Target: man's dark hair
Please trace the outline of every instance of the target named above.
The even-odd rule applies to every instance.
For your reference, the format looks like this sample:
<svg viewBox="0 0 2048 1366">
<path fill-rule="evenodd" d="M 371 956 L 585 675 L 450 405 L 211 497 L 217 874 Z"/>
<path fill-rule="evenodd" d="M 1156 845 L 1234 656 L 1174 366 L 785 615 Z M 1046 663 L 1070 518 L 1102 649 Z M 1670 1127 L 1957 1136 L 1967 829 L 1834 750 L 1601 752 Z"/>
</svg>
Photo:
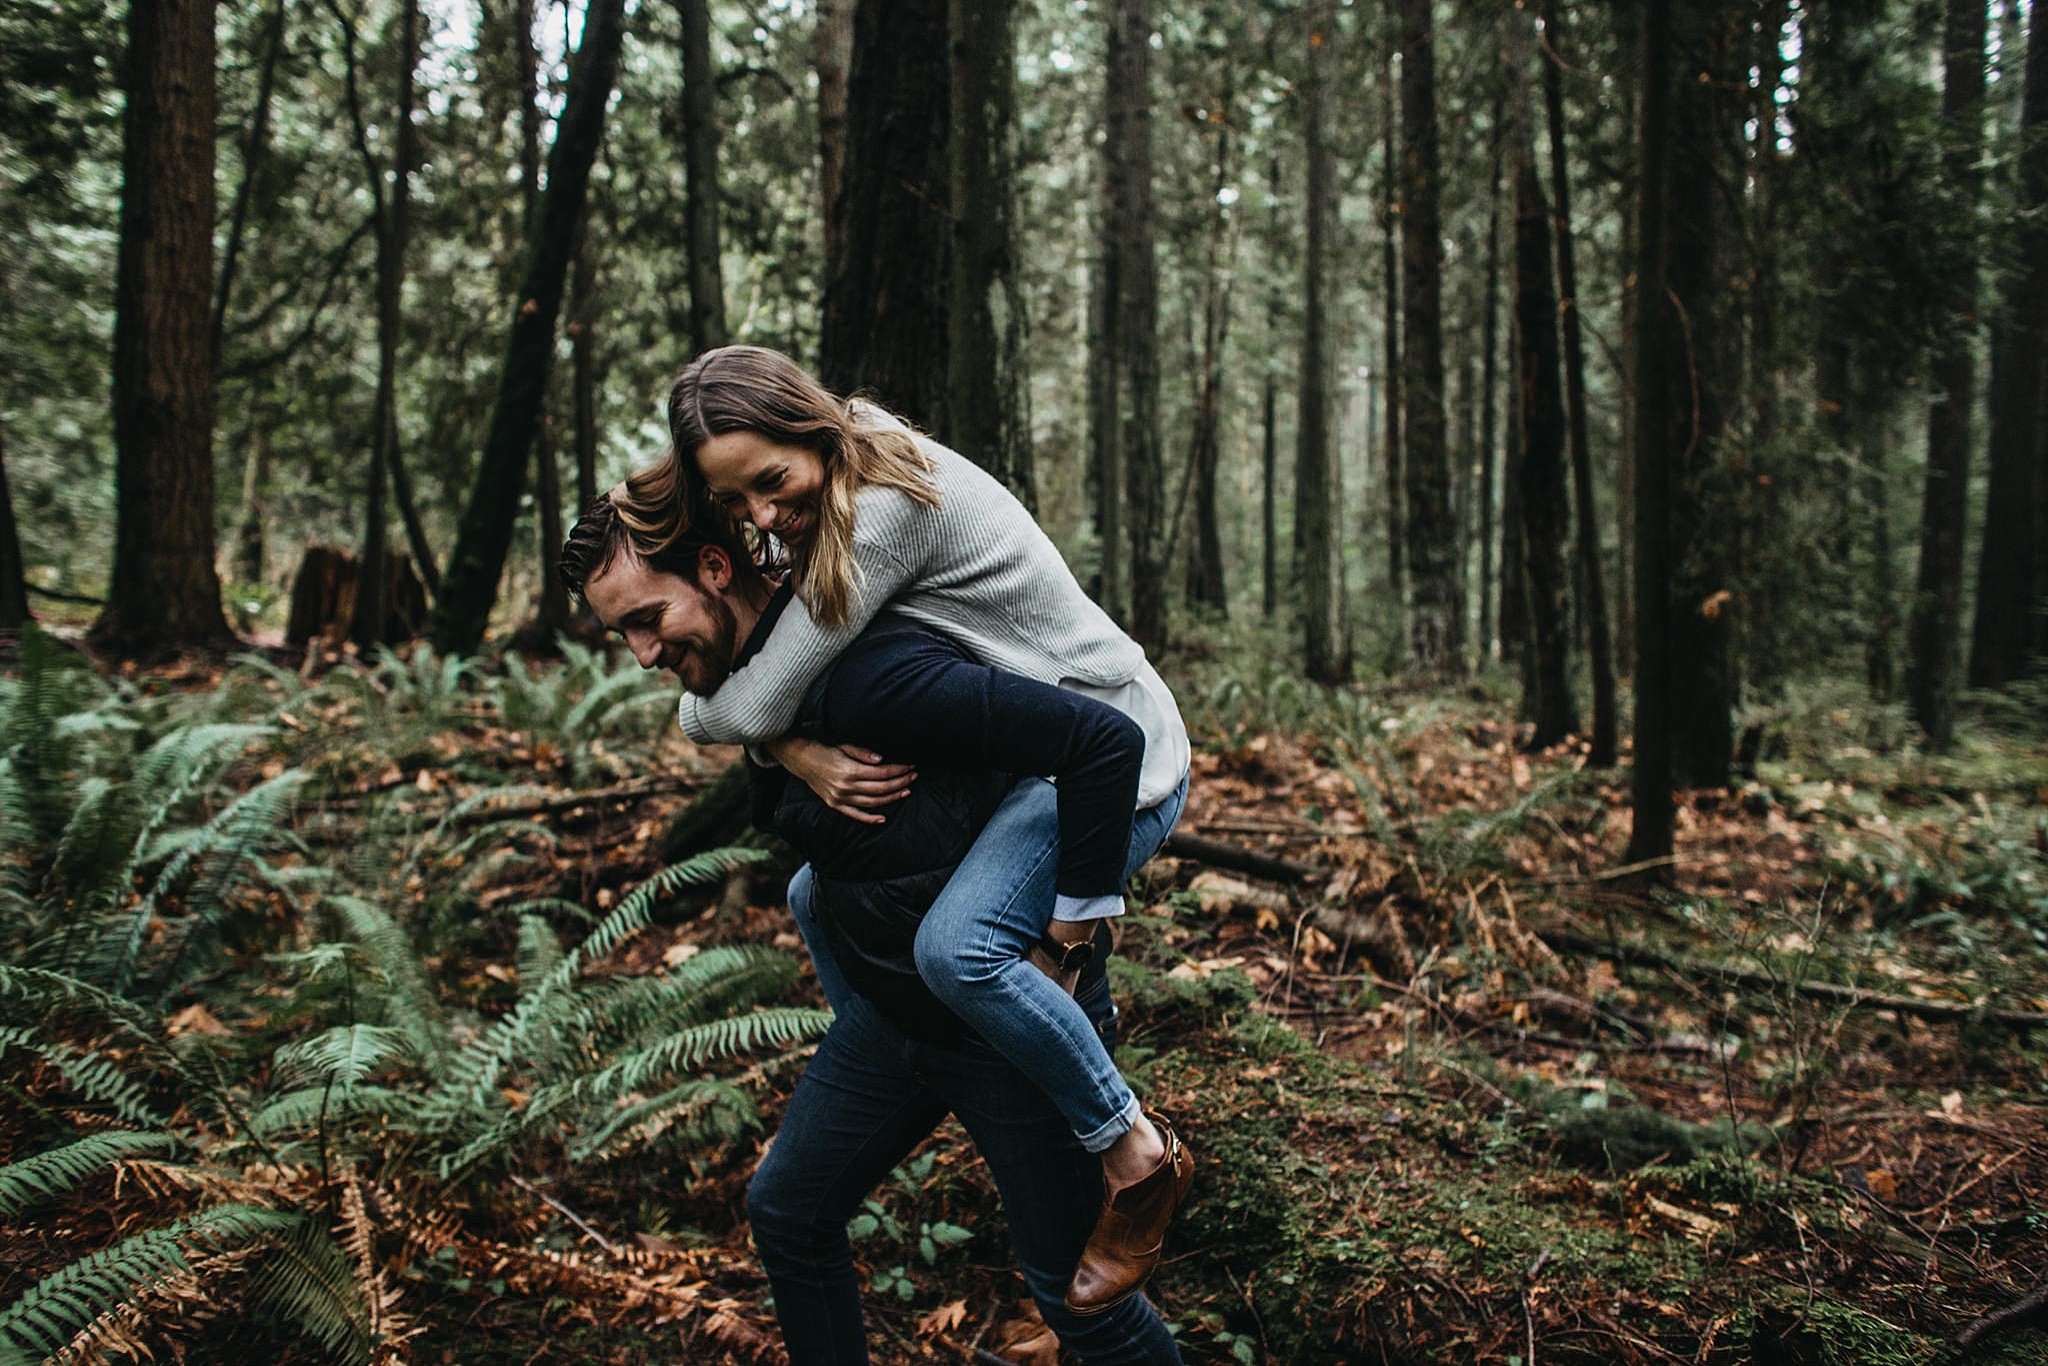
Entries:
<svg viewBox="0 0 2048 1366">
<path fill-rule="evenodd" d="M 721 508 L 691 517 L 689 529 L 658 548 L 647 538 L 635 532 L 623 516 L 610 492 L 591 501 L 565 537 L 557 569 L 568 592 L 581 597 L 589 580 L 604 575 L 625 552 L 638 557 L 651 569 L 696 583 L 698 552 L 707 545 L 723 550 L 733 564 L 736 581 L 762 577 L 763 571 L 734 520 Z"/>
</svg>

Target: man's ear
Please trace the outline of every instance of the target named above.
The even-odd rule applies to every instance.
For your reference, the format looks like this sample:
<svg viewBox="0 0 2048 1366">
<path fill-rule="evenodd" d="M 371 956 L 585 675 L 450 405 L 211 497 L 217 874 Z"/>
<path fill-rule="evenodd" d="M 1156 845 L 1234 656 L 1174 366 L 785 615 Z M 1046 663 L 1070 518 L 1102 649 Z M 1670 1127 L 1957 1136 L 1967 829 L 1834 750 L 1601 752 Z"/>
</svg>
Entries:
<svg viewBox="0 0 2048 1366">
<path fill-rule="evenodd" d="M 707 544 L 699 547 L 697 568 L 700 585 L 712 592 L 722 592 L 733 584 L 734 569 L 729 555 L 720 547 Z"/>
</svg>

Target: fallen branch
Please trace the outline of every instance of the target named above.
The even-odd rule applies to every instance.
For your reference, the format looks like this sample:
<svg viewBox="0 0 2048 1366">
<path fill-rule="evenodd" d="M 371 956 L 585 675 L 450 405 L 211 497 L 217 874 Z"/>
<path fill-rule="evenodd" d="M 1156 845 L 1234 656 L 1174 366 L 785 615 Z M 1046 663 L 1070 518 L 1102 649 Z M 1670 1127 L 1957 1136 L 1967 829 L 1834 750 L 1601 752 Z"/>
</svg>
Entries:
<svg viewBox="0 0 2048 1366">
<path fill-rule="evenodd" d="M 1573 952 L 1630 964 L 1662 967 L 1690 977 L 1715 979 L 1741 986 L 1876 1010 L 1890 1011 L 1932 1021 L 1952 1022 L 1981 1021 L 2016 1029 L 2048 1028 L 2048 1012 L 1994 1008 L 1986 1004 L 1931 1000 L 1872 991 L 1831 982 L 1789 979 L 1784 975 L 1707 960 L 1663 953 L 1637 944 L 1607 943 L 1566 931 L 1553 931 L 1539 936 L 1555 950 Z"/>
<path fill-rule="evenodd" d="M 1957 1354 L 1968 1352 L 1985 1336 L 2033 1317 L 2048 1309 L 2048 1282 L 2044 1282 L 2023 1298 L 2006 1307 L 1980 1317 L 1964 1328 L 1951 1342 Z"/>
<path fill-rule="evenodd" d="M 1333 870 L 1316 865 L 1257 852 L 1224 842 L 1177 830 L 1168 837 L 1164 851 L 1171 855 L 1277 882 L 1296 883 L 1320 880 L 1331 876 Z"/>
</svg>

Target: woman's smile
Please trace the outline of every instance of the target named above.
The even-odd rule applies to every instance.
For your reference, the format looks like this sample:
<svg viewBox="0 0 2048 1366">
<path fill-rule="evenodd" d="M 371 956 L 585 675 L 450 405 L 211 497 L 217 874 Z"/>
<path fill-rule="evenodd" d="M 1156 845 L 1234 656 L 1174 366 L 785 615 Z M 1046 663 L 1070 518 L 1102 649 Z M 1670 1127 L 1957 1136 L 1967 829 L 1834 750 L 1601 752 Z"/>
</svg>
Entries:
<svg viewBox="0 0 2048 1366">
<path fill-rule="evenodd" d="M 743 429 L 711 436 L 698 447 L 694 459 L 708 492 L 727 510 L 787 544 L 803 542 L 815 533 L 817 505 L 826 475 L 819 454 L 805 447 L 781 444 L 759 433 Z"/>
</svg>

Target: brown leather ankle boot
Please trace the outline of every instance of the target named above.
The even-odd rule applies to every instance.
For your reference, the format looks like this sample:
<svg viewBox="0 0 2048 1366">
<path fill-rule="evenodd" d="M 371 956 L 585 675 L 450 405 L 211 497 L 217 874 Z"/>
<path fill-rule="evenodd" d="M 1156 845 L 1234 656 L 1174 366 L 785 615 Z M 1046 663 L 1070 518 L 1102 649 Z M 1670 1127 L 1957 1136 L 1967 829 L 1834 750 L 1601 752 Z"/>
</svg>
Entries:
<svg viewBox="0 0 2048 1366">
<path fill-rule="evenodd" d="M 1158 1166 L 1145 1177 L 1105 1199 L 1098 1221 L 1085 1247 L 1065 1297 L 1066 1308 L 1080 1315 L 1104 1311 L 1139 1290 L 1157 1267 L 1162 1253 L 1164 1231 L 1192 1183 L 1193 1159 L 1166 1119 L 1153 1113 L 1149 1117 L 1160 1132 L 1166 1150 Z"/>
</svg>

